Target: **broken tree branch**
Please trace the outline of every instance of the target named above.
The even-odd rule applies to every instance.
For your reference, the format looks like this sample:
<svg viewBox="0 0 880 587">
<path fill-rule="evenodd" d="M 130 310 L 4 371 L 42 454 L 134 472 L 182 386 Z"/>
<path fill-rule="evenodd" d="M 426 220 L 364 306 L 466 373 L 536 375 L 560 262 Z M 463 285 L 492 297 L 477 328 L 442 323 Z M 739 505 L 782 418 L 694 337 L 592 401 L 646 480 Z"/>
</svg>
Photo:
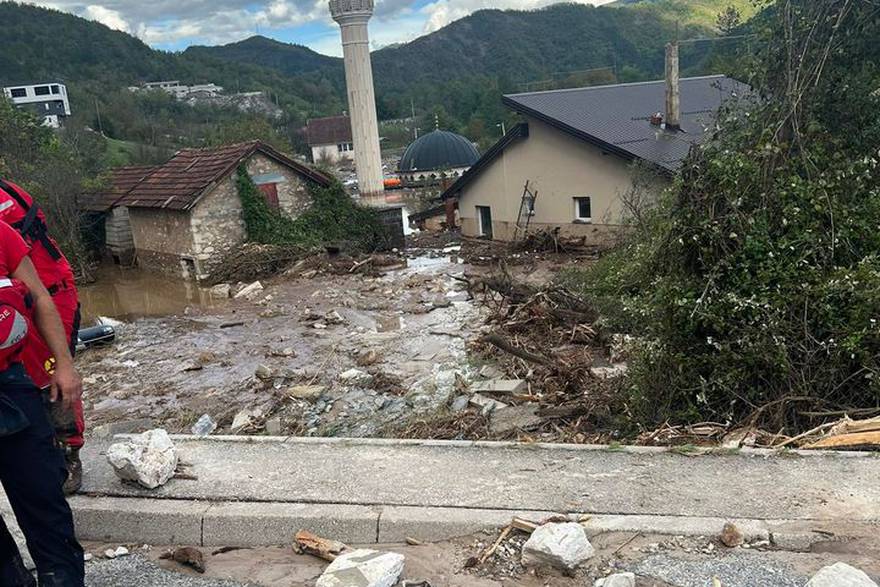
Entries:
<svg viewBox="0 0 880 587">
<path fill-rule="evenodd" d="M 544 357 L 516 347 L 511 344 L 497 334 L 494 333 L 483 336 L 482 340 L 510 354 L 529 362 L 547 366 L 551 364 L 550 360 Z"/>
</svg>

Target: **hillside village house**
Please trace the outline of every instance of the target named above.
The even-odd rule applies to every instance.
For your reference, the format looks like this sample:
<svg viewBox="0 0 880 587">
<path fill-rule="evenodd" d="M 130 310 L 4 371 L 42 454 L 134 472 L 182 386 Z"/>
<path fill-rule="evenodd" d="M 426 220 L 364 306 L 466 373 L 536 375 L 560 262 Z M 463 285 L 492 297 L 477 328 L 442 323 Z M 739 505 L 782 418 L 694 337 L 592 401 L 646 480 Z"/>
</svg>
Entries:
<svg viewBox="0 0 880 587">
<path fill-rule="evenodd" d="M 61 127 L 64 119 L 71 116 L 71 108 L 65 84 L 58 82 L 46 82 L 44 83 L 19 85 L 3 87 L 3 93 L 16 107 L 28 110 L 43 121 L 44 126 L 57 129 Z"/>
<path fill-rule="evenodd" d="M 621 198 L 633 188 L 633 162 L 642 162 L 657 171 L 656 192 L 662 191 L 693 145 L 701 142 L 714 124 L 714 118 L 723 101 L 747 91 L 747 86 L 722 75 L 678 80 L 674 79 L 503 96 L 503 103 L 520 114 L 525 121 L 512 129 L 443 194 L 444 200 L 457 199 L 462 235 L 510 241 L 521 235 L 527 223 L 529 231 L 558 228 L 562 235 L 584 237 L 587 244 L 607 245 L 619 230 L 625 210 Z M 526 181 L 535 198 L 525 193 Z"/>
<path fill-rule="evenodd" d="M 107 244 L 110 249 L 126 246 L 126 219 L 138 265 L 145 268 L 202 280 L 232 250 L 248 240 L 235 180 L 238 167 L 244 163 L 251 178 L 269 203 L 290 217 L 296 217 L 311 204 L 309 186 L 330 186 L 330 180 L 322 174 L 293 160 L 266 144 L 257 141 L 207 149 L 183 149 L 164 164 L 151 168 L 125 168 L 114 171 L 106 190 L 87 199 L 84 206 L 95 212 L 106 212 Z"/>
<path fill-rule="evenodd" d="M 331 117 L 312 119 L 308 120 L 305 130 L 307 141 L 310 148 L 313 163 L 325 162 L 334 165 L 344 160 L 354 161 L 354 151 L 352 133 L 351 120 L 349 116 L 335 116 Z"/>
</svg>

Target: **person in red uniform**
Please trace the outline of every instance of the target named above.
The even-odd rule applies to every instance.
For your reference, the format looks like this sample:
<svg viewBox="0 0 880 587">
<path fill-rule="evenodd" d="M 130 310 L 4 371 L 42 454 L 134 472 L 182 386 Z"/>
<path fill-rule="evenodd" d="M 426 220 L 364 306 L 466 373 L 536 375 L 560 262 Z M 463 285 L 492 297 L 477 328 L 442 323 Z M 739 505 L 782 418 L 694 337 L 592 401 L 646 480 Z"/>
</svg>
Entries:
<svg viewBox="0 0 880 587">
<path fill-rule="evenodd" d="M 71 266 L 47 231 L 45 217 L 28 192 L 14 183 L 0 179 L 0 220 L 16 229 L 30 247 L 30 258 L 42 283 L 51 295 L 65 330 L 71 356 L 75 351 L 80 320 L 78 295 Z M 65 445 L 68 475 L 64 490 L 69 494 L 78 490 L 82 481 L 82 465 L 78 454 L 84 443 L 84 418 L 82 400 L 73 404 L 72 417 L 55 418 L 56 434 L 59 441 Z M 22 361 L 29 376 L 39 388 L 45 389 L 49 387 L 55 366 L 55 356 L 38 332 L 32 330 L 30 335 L 32 339 L 23 350 Z"/>
<path fill-rule="evenodd" d="M 51 296 L 41 281 L 29 255 L 31 250 L 15 229 L 0 221 L 0 479 L 35 563 L 39 587 L 84 587 L 83 551 L 76 539 L 72 514 L 63 492 L 66 469 L 64 457 L 55 442 L 55 434 L 47 415 L 42 392 L 28 377 L 21 362 L 20 351 L 32 341 L 26 334 L 35 327 L 55 357 L 55 368 L 50 384 L 49 400 L 71 408 L 81 395 L 81 381 L 73 365 L 66 334 Z M 34 587 L 38 584 L 24 566 L 16 543 L 0 517 L 0 584 L 4 587 Z"/>
</svg>

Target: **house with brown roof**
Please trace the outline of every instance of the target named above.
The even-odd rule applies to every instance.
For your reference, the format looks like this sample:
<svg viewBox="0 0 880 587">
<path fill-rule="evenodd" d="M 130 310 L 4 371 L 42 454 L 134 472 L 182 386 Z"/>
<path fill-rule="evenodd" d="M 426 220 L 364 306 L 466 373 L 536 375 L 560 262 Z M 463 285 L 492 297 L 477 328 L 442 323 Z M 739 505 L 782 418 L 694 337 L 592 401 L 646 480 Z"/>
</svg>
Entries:
<svg viewBox="0 0 880 587">
<path fill-rule="evenodd" d="M 351 121 L 349 116 L 335 116 L 308 120 L 305 131 L 308 144 L 311 149 L 313 163 L 325 162 L 334 165 L 345 159 L 354 161 L 354 154 Z"/>
<path fill-rule="evenodd" d="M 215 148 L 181 150 L 165 163 L 149 169 L 129 168 L 114 170 L 108 190 L 90 199 L 93 211 L 109 204 L 110 213 L 108 220 L 126 215 L 119 208 L 126 209 L 133 244 L 138 264 L 147 269 L 198 279 L 206 277 L 215 266 L 221 263 L 227 254 L 248 240 L 241 202 L 236 185 L 236 171 L 242 164 L 270 205 L 294 219 L 311 204 L 309 188 L 313 186 L 328 187 L 331 181 L 326 176 L 292 159 L 265 143 L 253 141 Z"/>
</svg>

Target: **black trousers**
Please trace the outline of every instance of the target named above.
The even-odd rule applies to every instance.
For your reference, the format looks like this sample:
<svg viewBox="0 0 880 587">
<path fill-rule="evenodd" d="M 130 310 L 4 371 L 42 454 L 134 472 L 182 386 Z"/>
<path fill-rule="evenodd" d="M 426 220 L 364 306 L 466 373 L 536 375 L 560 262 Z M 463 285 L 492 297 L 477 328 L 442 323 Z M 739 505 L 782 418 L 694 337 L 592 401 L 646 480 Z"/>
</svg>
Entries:
<svg viewBox="0 0 880 587">
<path fill-rule="evenodd" d="M 49 422 L 40 392 L 18 363 L 0 374 L 0 392 L 27 417 L 29 424 L 23 431 L 0 437 L 0 480 L 6 493 L 35 563 L 41 587 L 84 587 L 83 549 L 76 540 L 72 514 L 62 490 L 67 475 L 63 454 L 55 447 L 53 430 Z M 22 575 L 20 554 L 5 524 L 0 519 L 0 587 L 21 587 L 34 585 L 29 575 Z"/>
</svg>

